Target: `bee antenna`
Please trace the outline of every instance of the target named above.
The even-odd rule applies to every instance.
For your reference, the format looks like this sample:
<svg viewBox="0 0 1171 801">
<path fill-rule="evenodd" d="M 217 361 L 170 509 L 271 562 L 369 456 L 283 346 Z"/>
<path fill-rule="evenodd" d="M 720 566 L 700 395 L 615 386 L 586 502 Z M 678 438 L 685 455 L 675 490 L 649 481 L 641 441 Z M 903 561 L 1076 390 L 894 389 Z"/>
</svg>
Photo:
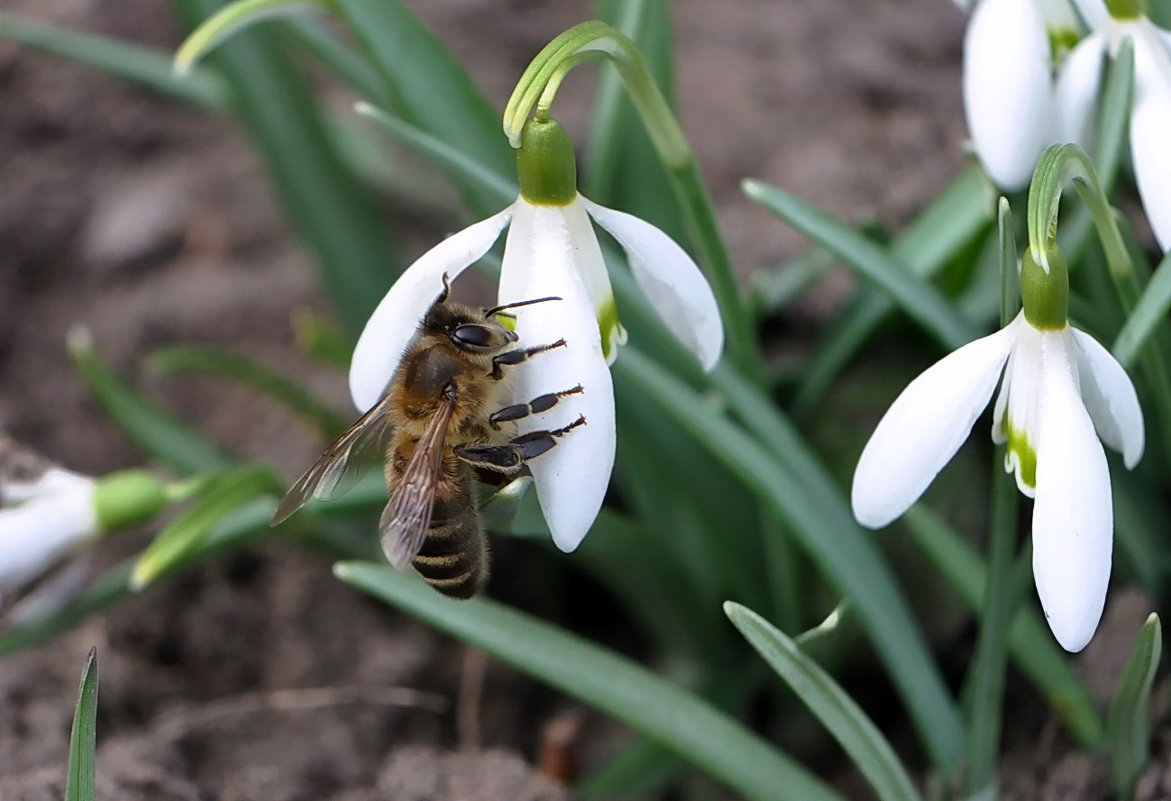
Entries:
<svg viewBox="0 0 1171 801">
<path fill-rule="evenodd" d="M 442 276 L 443 289 L 435 301 L 436 304 L 442 304 L 446 302 L 450 294 L 451 287 L 451 283 L 447 273 L 445 272 Z"/>
<path fill-rule="evenodd" d="M 521 301 L 502 305 L 485 310 L 485 317 L 489 318 L 507 309 L 516 308 L 551 301 L 558 301 L 563 299 L 557 296 L 550 296 L 534 299 Z M 511 317 L 514 315 L 506 315 Z"/>
</svg>

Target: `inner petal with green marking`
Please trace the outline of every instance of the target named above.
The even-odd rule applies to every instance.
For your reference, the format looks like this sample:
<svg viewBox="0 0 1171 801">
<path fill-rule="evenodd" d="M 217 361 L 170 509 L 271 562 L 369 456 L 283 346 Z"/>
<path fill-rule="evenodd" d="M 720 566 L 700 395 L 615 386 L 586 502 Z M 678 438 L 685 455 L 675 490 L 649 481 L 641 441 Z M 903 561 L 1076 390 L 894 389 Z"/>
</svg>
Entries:
<svg viewBox="0 0 1171 801">
<path fill-rule="evenodd" d="M 1005 471 L 1015 473 L 1019 489 L 1026 495 L 1033 496 L 1035 492 L 1036 478 L 1037 453 L 1025 430 L 1016 427 L 1007 415 L 1002 424 L 1006 440 Z"/>
</svg>

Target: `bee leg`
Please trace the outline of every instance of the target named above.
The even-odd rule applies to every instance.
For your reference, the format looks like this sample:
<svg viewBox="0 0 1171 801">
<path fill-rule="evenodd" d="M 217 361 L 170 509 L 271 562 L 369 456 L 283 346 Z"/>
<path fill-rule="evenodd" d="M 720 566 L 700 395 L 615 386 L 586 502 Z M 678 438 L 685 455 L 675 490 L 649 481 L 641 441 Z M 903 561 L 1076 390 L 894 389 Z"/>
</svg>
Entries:
<svg viewBox="0 0 1171 801">
<path fill-rule="evenodd" d="M 570 395 L 583 393 L 583 389 L 580 384 L 575 387 L 559 392 L 544 394 L 527 403 L 517 404 L 501 408 L 489 416 L 489 423 L 494 430 L 499 430 L 499 423 L 518 420 L 533 414 L 538 414 L 547 411 L 557 404 L 560 398 Z"/>
<path fill-rule="evenodd" d="M 490 377 L 495 380 L 503 379 L 503 367 L 522 363 L 532 356 L 555 348 L 562 347 L 566 344 L 563 338 L 554 343 L 526 348 L 520 348 L 495 355 L 492 360 L 493 367 Z"/>
<path fill-rule="evenodd" d="M 539 456 L 555 447 L 557 438 L 586 423 L 585 416 L 579 416 L 574 422 L 562 428 L 553 430 L 542 430 L 526 433 L 505 444 L 474 446 L 455 449 L 456 456 L 477 468 L 510 474 L 518 472 L 527 461 Z"/>
</svg>

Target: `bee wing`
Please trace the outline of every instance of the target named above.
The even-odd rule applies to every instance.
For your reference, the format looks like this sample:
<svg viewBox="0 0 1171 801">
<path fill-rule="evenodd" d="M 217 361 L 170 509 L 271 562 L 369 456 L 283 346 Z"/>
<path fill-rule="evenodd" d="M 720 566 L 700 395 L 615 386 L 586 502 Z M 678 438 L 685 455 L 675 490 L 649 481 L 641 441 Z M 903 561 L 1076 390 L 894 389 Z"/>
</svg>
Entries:
<svg viewBox="0 0 1171 801">
<path fill-rule="evenodd" d="M 383 549 L 390 563 L 400 570 L 411 563 L 422 548 L 430 525 L 436 488 L 441 477 L 444 436 L 455 406 L 454 397 L 445 393 L 443 400 L 415 447 L 414 451 L 392 493 L 380 519 L 379 527 Z"/>
<path fill-rule="evenodd" d="M 381 442 L 390 426 L 391 403 L 387 395 L 330 444 L 318 458 L 292 485 L 279 504 L 271 521 L 272 526 L 278 525 L 297 511 L 311 499 L 326 499 L 332 497 L 343 477 L 352 471 L 356 464 L 356 457 L 374 443 Z"/>
</svg>

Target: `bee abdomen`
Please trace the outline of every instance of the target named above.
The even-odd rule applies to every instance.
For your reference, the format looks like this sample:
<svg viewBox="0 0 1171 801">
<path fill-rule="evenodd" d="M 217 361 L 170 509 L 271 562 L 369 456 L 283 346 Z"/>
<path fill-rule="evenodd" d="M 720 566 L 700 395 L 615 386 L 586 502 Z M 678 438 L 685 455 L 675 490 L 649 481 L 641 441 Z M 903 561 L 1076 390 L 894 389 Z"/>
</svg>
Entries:
<svg viewBox="0 0 1171 801">
<path fill-rule="evenodd" d="M 413 561 L 413 566 L 423 579 L 439 592 L 454 598 L 467 599 L 478 593 L 486 581 L 488 569 L 488 560 L 486 544 L 475 510 L 471 509 L 469 513 L 447 523 L 433 524 L 419 553 Z"/>
</svg>

